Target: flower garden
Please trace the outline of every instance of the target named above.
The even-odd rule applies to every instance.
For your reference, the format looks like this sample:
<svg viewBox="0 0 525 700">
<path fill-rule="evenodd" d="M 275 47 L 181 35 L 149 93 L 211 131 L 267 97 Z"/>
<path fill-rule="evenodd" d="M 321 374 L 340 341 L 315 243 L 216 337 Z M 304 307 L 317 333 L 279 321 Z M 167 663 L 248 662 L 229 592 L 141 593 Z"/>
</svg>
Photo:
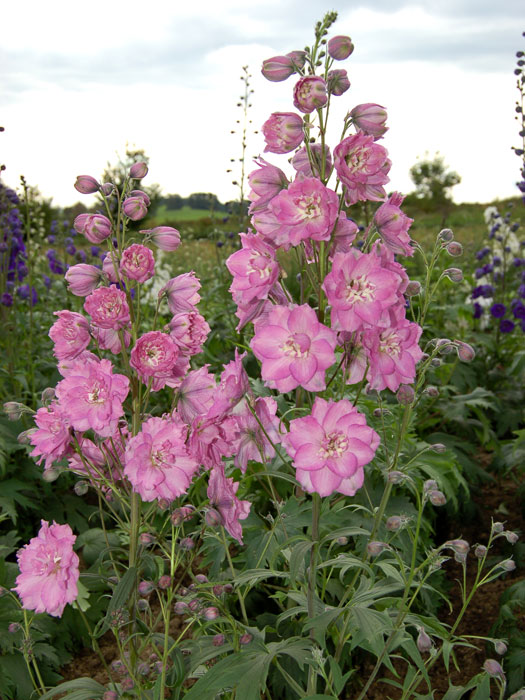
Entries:
<svg viewBox="0 0 525 700">
<path fill-rule="evenodd" d="M 0 696 L 7 700 L 144 698 L 254 700 L 391 698 L 395 700 L 525 699 L 525 548 L 520 539 L 524 518 L 525 240 L 520 240 L 524 198 L 505 211 L 488 206 L 474 237 L 464 240 L 450 227 L 423 232 L 402 193 L 388 190 L 391 161 L 382 139 L 388 128 L 387 108 L 375 103 L 350 105 L 343 123 L 332 125 L 331 103 L 351 96 L 347 71 L 340 67 L 355 51 L 351 38 L 334 33 L 335 12 L 316 24 L 312 45 L 264 60 L 261 72 L 269 82 L 290 82 L 290 112 L 273 112 L 262 126 L 266 147 L 248 175 L 248 200 L 219 225 L 210 217 L 209 229 L 199 241 L 153 219 L 146 160 L 136 159 L 113 181 L 80 174 L 73 184 L 80 195 L 95 195 L 97 203 L 68 222 L 52 213 L 24 180 L 18 193 L 0 183 L 0 270 L 2 333 L 0 456 Z M 518 134 L 525 145 L 523 52 L 517 52 Z M 516 148 L 519 195 L 525 191 L 524 145 Z"/>
</svg>

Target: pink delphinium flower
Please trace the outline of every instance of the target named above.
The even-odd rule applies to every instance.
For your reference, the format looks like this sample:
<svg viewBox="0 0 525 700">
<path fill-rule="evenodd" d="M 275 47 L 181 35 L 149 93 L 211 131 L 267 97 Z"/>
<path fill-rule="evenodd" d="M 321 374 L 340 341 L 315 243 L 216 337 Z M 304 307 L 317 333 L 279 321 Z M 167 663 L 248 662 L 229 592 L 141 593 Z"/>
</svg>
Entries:
<svg viewBox="0 0 525 700">
<path fill-rule="evenodd" d="M 170 280 L 158 293 L 159 298 L 165 296 L 167 300 L 170 311 L 174 314 L 187 311 L 193 311 L 195 306 L 199 303 L 200 299 L 198 292 L 201 286 L 200 282 L 193 271 L 182 274 Z"/>
<path fill-rule="evenodd" d="M 336 330 L 356 331 L 366 326 L 375 326 L 379 322 L 384 310 L 399 302 L 402 279 L 398 274 L 383 267 L 379 256 L 373 251 L 367 254 L 356 252 L 352 254 L 337 253 L 334 257 L 331 272 L 326 276 L 323 285 L 328 301 L 331 306 L 332 327 Z"/>
<path fill-rule="evenodd" d="M 77 296 L 86 296 L 96 289 L 100 282 L 104 279 L 104 275 L 103 271 L 93 265 L 90 265 L 81 263 L 70 267 L 65 274 L 65 278 L 68 283 L 68 291 Z"/>
<path fill-rule="evenodd" d="M 234 483 L 232 478 L 226 478 L 224 471 L 224 466 L 221 464 L 213 467 L 210 473 L 209 482 L 207 493 L 210 502 L 218 511 L 221 517 L 223 527 L 227 530 L 228 533 L 242 545 L 243 544 L 242 533 L 242 528 L 240 521 L 248 517 L 251 506 L 250 502 L 246 500 L 241 501 L 236 496 L 239 485 L 238 483 Z"/>
<path fill-rule="evenodd" d="M 128 279 L 142 283 L 152 278 L 155 273 L 155 263 L 153 254 L 148 247 L 138 244 L 133 244 L 122 252 L 122 256 L 120 262 L 120 274 L 124 276 Z"/>
<path fill-rule="evenodd" d="M 190 371 L 183 380 L 178 388 L 177 401 L 177 411 L 185 423 L 190 424 L 197 416 L 206 414 L 214 401 L 217 389 L 214 375 L 208 372 L 208 364 L 196 370 Z"/>
<path fill-rule="evenodd" d="M 322 184 L 317 178 L 299 178 L 272 200 L 269 205 L 281 229 L 281 235 L 288 235 L 292 246 L 298 245 L 302 240 L 309 239 L 318 241 L 329 240 L 339 213 L 339 200 L 336 193 Z M 265 230 L 259 229 L 263 234 Z"/>
<path fill-rule="evenodd" d="M 188 454 L 185 444 L 188 427 L 175 417 L 152 417 L 143 423 L 140 432 L 129 440 L 126 447 L 124 472 L 135 490 L 145 502 L 160 499 L 165 499 L 170 502 L 187 491 L 198 466 L 194 459 Z"/>
<path fill-rule="evenodd" d="M 123 477 L 124 449 L 120 433 L 119 432 L 96 445 L 92 440 L 82 437 L 78 438 L 80 454 L 75 451 L 68 459 L 69 468 L 76 473 L 87 477 L 90 482 L 106 492 L 110 490 L 105 481 L 114 482 L 121 481 Z"/>
<path fill-rule="evenodd" d="M 289 182 L 284 172 L 279 168 L 269 163 L 260 157 L 256 162 L 258 169 L 251 172 L 248 177 L 251 190 L 248 198 L 252 203 L 250 206 L 251 213 L 264 206 L 283 189 L 287 189 Z"/>
<path fill-rule="evenodd" d="M 280 270 L 280 266 L 275 257 L 275 251 L 273 247 L 266 243 L 256 234 L 248 233 L 240 234 L 242 249 L 235 252 L 226 260 L 226 265 L 233 276 L 233 280 L 230 288 L 234 301 L 239 304 L 245 304 L 255 299 L 262 299 L 266 298 L 270 290 L 278 278 Z"/>
<path fill-rule="evenodd" d="M 256 356 L 262 363 L 262 377 L 268 386 L 284 393 L 301 386 L 310 391 L 322 391 L 325 387 L 325 370 L 335 362 L 334 349 L 336 345 L 336 336 L 334 332 L 319 322 L 314 310 L 306 304 L 292 308 L 277 305 L 269 314 L 266 325 L 257 327 L 255 335 L 250 344 Z"/>
<path fill-rule="evenodd" d="M 16 580 L 16 586 L 13 590 L 20 596 L 23 608 L 40 613 L 46 612 L 55 617 L 61 617 L 66 604 L 74 602 L 78 595 L 79 559 L 73 548 L 76 538 L 68 524 L 60 525 L 55 522 L 51 525 L 42 519 L 39 534 L 16 553 L 20 572 Z"/>
<path fill-rule="evenodd" d="M 404 319 L 394 326 L 389 328 L 372 331 L 364 331 L 363 336 L 363 343 L 369 359 L 369 371 L 367 375 L 371 388 L 380 391 L 388 387 L 391 391 L 396 391 L 401 384 L 413 384 L 416 374 L 416 364 L 421 360 L 423 353 L 418 344 L 422 331 L 421 327 L 417 324 Z"/>
<path fill-rule="evenodd" d="M 346 138 L 334 149 L 334 164 L 339 178 L 346 189 L 346 201 L 349 206 L 359 201 L 371 200 L 376 201 L 384 199 L 386 195 L 383 185 L 390 181 L 387 174 L 391 165 L 385 148 L 374 143 L 374 138 L 360 132 Z"/>
<path fill-rule="evenodd" d="M 262 130 L 266 143 L 265 152 L 271 152 L 279 154 L 287 153 L 295 149 L 304 140 L 303 119 L 296 113 L 273 113 L 263 125 Z"/>
<path fill-rule="evenodd" d="M 384 107 L 374 103 L 367 103 L 358 105 L 351 110 L 349 114 L 357 128 L 365 134 L 373 136 L 375 140 L 380 139 L 389 128 L 385 126 L 387 117 L 387 113 Z"/>
<path fill-rule="evenodd" d="M 94 362 L 98 362 L 99 358 L 93 353 L 87 350 L 86 350 L 81 353 L 75 358 L 71 360 L 65 360 L 57 362 L 57 368 L 62 377 L 67 377 L 72 370 L 75 365 L 78 361 L 82 361 L 85 363 Z"/>
<path fill-rule="evenodd" d="M 126 298 L 126 294 L 115 286 L 111 285 L 110 287 L 104 287 L 94 290 L 85 300 L 84 307 L 85 311 L 90 315 L 94 324 L 102 328 L 118 330 L 128 326 L 130 322 L 130 313 Z"/>
<path fill-rule="evenodd" d="M 277 403 L 272 397 L 258 397 L 252 405 L 257 418 L 253 414 L 246 401 L 241 402 L 234 412 L 240 434 L 234 465 L 245 472 L 249 461 L 261 462 L 272 459 L 275 455 L 275 450 L 271 443 L 276 444 L 282 441 L 279 432 L 279 420 L 276 415 Z"/>
<path fill-rule="evenodd" d="M 411 256 L 414 254 L 414 250 L 410 244 L 412 240 L 407 232 L 414 220 L 405 215 L 400 208 L 404 198 L 400 193 L 394 192 L 385 203 L 378 208 L 374 215 L 374 223 L 384 243 L 393 253 Z"/>
<path fill-rule="evenodd" d="M 53 312 L 58 317 L 58 321 L 53 324 L 49 332 L 49 336 L 52 340 L 54 344 L 53 352 L 56 358 L 60 361 L 73 359 L 86 349 L 90 342 L 89 324 L 86 318 L 78 313 L 67 310 Z"/>
<path fill-rule="evenodd" d="M 179 348 L 180 352 L 189 355 L 194 355 L 200 353 L 207 338 L 210 331 L 210 327 L 204 318 L 197 310 L 177 314 L 172 318 L 169 324 L 170 336 Z"/>
<path fill-rule="evenodd" d="M 236 452 L 239 433 L 236 421 L 233 417 L 213 411 L 213 404 L 206 415 L 196 417 L 192 423 L 188 443 L 188 450 L 198 463 L 206 468 L 222 464 L 222 458 L 231 456 Z"/>
<path fill-rule="evenodd" d="M 235 350 L 235 358 L 224 366 L 217 392 L 215 396 L 214 402 L 208 413 L 209 417 L 229 414 L 239 401 L 246 395 L 251 393 L 251 389 L 248 376 L 243 365 L 243 360 L 247 354 L 246 352 L 239 354 L 237 347 Z"/>
<path fill-rule="evenodd" d="M 305 76 L 298 81 L 294 87 L 293 96 L 294 106 L 300 111 L 308 114 L 324 106 L 328 101 L 327 86 L 325 80 L 318 76 Z"/>
<path fill-rule="evenodd" d="M 366 425 L 366 418 L 346 399 L 337 402 L 329 401 L 316 397 L 310 415 L 290 421 L 290 431 L 283 439 L 283 443 L 293 462 L 299 483 L 310 493 L 316 492 L 325 498 L 335 491 L 351 496 L 362 486 L 364 478 L 363 466 L 371 461 L 379 444 L 379 437 L 375 431 Z"/>
<path fill-rule="evenodd" d="M 179 351 L 177 346 L 170 336 L 160 331 L 151 331 L 140 337 L 131 351 L 130 364 L 137 372 L 144 383 L 148 383 L 149 378 L 154 379 L 151 389 L 156 392 L 166 384 L 166 380 L 170 377 L 172 369 L 179 355 Z"/>
<path fill-rule="evenodd" d="M 71 425 L 75 430 L 82 431 L 93 429 L 100 437 L 107 437 L 116 431 L 119 419 L 124 415 L 122 403 L 127 396 L 129 389 L 129 380 L 125 375 L 114 374 L 111 362 L 105 359 L 85 361 L 81 359 L 77 359 L 69 370 L 67 375 L 56 387 L 56 394 L 64 414 L 68 416 Z"/>
<path fill-rule="evenodd" d="M 30 440 L 35 449 L 30 453 L 32 457 L 40 457 L 38 464 L 45 460 L 45 470 L 49 469 L 53 463 L 60 460 L 71 451 L 71 427 L 67 415 L 58 402 L 54 401 L 48 405 L 38 409 L 35 415 L 36 430 L 31 433 Z"/>
<path fill-rule="evenodd" d="M 152 240 L 155 245 L 161 250 L 167 252 L 174 252 L 180 245 L 180 232 L 175 228 L 167 226 L 160 226 L 147 230 L 141 230 L 140 233 L 147 235 L 147 240 Z"/>
</svg>

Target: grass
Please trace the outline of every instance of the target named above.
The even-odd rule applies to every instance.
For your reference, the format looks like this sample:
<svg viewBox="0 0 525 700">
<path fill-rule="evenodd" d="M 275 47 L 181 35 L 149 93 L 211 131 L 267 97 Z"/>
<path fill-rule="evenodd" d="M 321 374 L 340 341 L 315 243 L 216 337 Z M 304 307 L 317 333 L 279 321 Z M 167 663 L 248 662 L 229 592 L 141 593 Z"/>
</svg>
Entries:
<svg viewBox="0 0 525 700">
<path fill-rule="evenodd" d="M 174 224 L 178 222 L 188 222 L 197 221 L 203 219 L 222 219 L 226 215 L 225 212 L 200 209 L 194 209 L 186 205 L 179 209 L 174 209 L 168 210 L 166 205 L 161 205 L 155 212 L 151 220 L 154 226 Z"/>
</svg>

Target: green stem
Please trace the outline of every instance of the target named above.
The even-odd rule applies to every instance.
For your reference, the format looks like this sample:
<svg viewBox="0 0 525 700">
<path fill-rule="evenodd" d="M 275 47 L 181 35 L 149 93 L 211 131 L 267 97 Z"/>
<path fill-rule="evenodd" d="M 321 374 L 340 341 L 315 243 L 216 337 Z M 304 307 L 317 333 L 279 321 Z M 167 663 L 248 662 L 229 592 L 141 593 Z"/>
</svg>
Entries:
<svg viewBox="0 0 525 700">
<path fill-rule="evenodd" d="M 312 620 L 315 616 L 316 569 L 319 544 L 319 527 L 321 504 L 321 499 L 318 493 L 314 493 L 312 500 L 312 547 L 310 551 L 310 563 L 308 575 L 307 604 L 309 620 Z M 308 673 L 308 694 L 315 694 L 317 689 L 317 673 L 314 667 L 310 665 Z M 314 628 L 310 628 L 310 638 L 313 640 L 315 636 Z"/>
</svg>

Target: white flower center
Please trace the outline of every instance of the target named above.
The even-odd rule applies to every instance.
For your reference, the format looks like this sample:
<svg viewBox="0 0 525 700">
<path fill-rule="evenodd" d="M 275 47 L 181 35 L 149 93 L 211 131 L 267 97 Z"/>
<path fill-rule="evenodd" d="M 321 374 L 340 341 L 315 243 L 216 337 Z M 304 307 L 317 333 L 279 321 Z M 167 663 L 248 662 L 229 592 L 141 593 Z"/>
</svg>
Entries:
<svg viewBox="0 0 525 700">
<path fill-rule="evenodd" d="M 308 356 L 310 347 L 310 338 L 305 334 L 301 333 L 297 333 L 290 336 L 281 346 L 281 350 L 285 355 L 297 358 L 304 358 Z"/>
<path fill-rule="evenodd" d="M 374 300 L 375 296 L 376 285 L 367 280 L 364 276 L 363 276 L 352 279 L 346 286 L 346 291 L 345 298 L 349 304 L 353 304 L 357 302 L 369 302 Z"/>
<path fill-rule="evenodd" d="M 319 450 L 319 455 L 323 460 L 331 457 L 340 457 L 348 448 L 348 438 L 340 431 L 334 431 L 334 432 L 327 434 L 321 443 L 321 446 Z"/>
</svg>

